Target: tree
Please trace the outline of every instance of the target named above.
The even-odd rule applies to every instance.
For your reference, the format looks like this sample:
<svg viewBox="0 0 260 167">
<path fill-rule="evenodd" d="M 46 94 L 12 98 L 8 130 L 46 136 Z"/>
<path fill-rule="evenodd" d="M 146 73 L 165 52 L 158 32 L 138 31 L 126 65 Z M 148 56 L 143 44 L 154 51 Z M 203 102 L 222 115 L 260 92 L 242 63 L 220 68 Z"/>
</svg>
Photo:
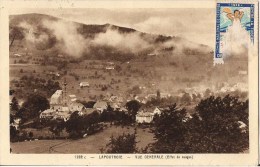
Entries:
<svg viewBox="0 0 260 167">
<path fill-rule="evenodd" d="M 18 101 L 15 97 L 13 97 L 11 102 L 10 107 L 11 112 L 15 113 L 19 110 L 19 106 Z"/>
<path fill-rule="evenodd" d="M 100 115 L 100 121 L 103 122 L 115 122 L 116 124 L 125 125 L 130 124 L 132 122 L 132 118 L 127 114 L 125 112 L 121 112 L 117 110 L 113 110 L 110 105 L 109 105 L 107 110 L 103 111 Z"/>
<path fill-rule="evenodd" d="M 29 132 L 28 136 L 29 134 L 29 138 L 33 138 L 33 132 Z"/>
<path fill-rule="evenodd" d="M 60 136 L 60 135 L 62 131 L 65 127 L 65 123 L 62 119 L 62 121 L 52 120 L 50 123 L 50 125 L 49 130 L 56 136 Z"/>
<path fill-rule="evenodd" d="M 195 107 L 201 117 L 201 121 L 197 121 L 197 127 L 199 127 L 192 130 L 198 135 L 199 141 L 198 139 L 197 144 L 190 147 L 194 149 L 190 151 L 204 152 L 225 153 L 237 153 L 243 151 L 249 147 L 248 124 L 248 100 L 244 101 L 246 102 L 239 101 L 238 97 L 228 95 L 223 98 L 212 96 L 203 100 Z M 247 125 L 247 130 L 244 132 L 241 131 L 239 121 L 241 121 Z M 204 144 L 207 147 L 203 147 Z M 190 126 L 194 127 L 193 125 Z"/>
<path fill-rule="evenodd" d="M 10 116 L 10 124 L 14 123 L 14 117 L 11 113 Z"/>
<path fill-rule="evenodd" d="M 115 68 L 116 71 L 118 72 L 122 71 L 122 67 L 120 65 L 116 65 Z"/>
<path fill-rule="evenodd" d="M 17 116 L 18 116 L 22 118 L 22 121 L 27 121 L 27 120 L 35 118 L 39 116 L 41 110 L 42 112 L 50 107 L 49 102 L 46 97 L 43 96 L 39 94 L 32 94 L 28 96 L 28 97 L 21 107 L 22 108 L 18 111 Z"/>
<path fill-rule="evenodd" d="M 57 90 L 61 89 L 61 88 L 58 81 L 48 80 L 46 84 L 43 88 L 44 88 L 44 91 L 46 91 L 48 96 L 50 96 Z"/>
<path fill-rule="evenodd" d="M 205 98 L 206 97 L 209 97 L 212 93 L 210 89 L 206 89 L 204 93 Z"/>
<path fill-rule="evenodd" d="M 170 106 L 169 109 L 163 111 L 161 115 L 160 116 L 156 115 L 154 119 L 154 125 L 155 129 L 153 131 L 155 136 L 156 142 L 151 145 L 151 152 L 156 153 L 180 153 L 184 151 L 180 143 L 181 143 L 185 140 L 184 136 L 187 131 L 187 129 L 183 121 L 186 115 L 186 110 L 184 109 L 177 109 L 176 104 Z"/>
<path fill-rule="evenodd" d="M 157 99 L 161 99 L 161 97 L 160 90 L 157 90 Z"/>
<path fill-rule="evenodd" d="M 69 120 L 65 123 L 66 131 L 71 135 L 69 136 L 73 139 L 76 139 L 81 138 L 84 134 L 88 134 L 89 135 L 94 133 L 100 130 L 98 125 L 100 118 L 98 117 L 100 117 L 98 112 L 94 112 L 90 114 L 81 116 L 77 113 L 79 112 L 77 111 L 73 113 L 72 113 Z"/>
<path fill-rule="evenodd" d="M 142 91 L 138 85 L 136 85 L 131 88 L 133 89 L 129 89 L 128 92 L 131 94 L 141 94 L 142 92 Z"/>
<path fill-rule="evenodd" d="M 13 141 L 14 141 L 17 135 L 17 131 L 15 127 L 14 126 L 10 126 L 10 140 Z"/>
<path fill-rule="evenodd" d="M 117 137 L 111 136 L 110 139 L 109 143 L 107 145 L 108 148 L 106 152 L 109 153 L 135 153 L 137 151 L 136 144 L 136 133 L 132 134 L 126 134 L 122 133 L 124 134 Z"/>
<path fill-rule="evenodd" d="M 181 102 L 184 103 L 189 104 L 191 101 L 191 96 L 189 95 L 190 94 L 185 92 L 181 98 Z"/>
<path fill-rule="evenodd" d="M 138 101 L 134 100 L 132 100 L 126 103 L 126 107 L 128 110 L 129 114 L 133 119 L 134 121 L 135 119 L 135 117 L 137 113 L 141 106 L 141 105 Z"/>
<path fill-rule="evenodd" d="M 151 144 L 148 152 L 157 153 L 237 153 L 242 152 L 249 147 L 248 122 L 248 100 L 244 101 L 241 101 L 236 97 L 228 95 L 223 98 L 212 96 L 199 102 L 199 104 L 195 107 L 196 111 L 191 119 L 186 120 L 186 113 L 184 109 L 177 109 L 175 105 L 168 110 L 162 112 L 161 116 L 155 116 L 154 121 L 154 131 L 156 142 Z M 239 121 L 241 121 L 247 125 L 245 130 L 241 130 Z"/>
</svg>

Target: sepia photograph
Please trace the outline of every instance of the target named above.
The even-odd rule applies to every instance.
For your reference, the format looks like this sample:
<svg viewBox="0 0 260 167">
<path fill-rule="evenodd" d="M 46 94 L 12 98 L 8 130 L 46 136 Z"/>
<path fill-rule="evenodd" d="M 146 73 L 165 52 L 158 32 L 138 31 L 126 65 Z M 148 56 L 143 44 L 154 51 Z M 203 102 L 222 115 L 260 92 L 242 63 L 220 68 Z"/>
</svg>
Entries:
<svg viewBox="0 0 260 167">
<path fill-rule="evenodd" d="M 229 4 L 221 4 L 216 8 L 66 8 L 62 9 L 44 8 L 28 8 L 12 9 L 9 13 L 9 58 L 10 150 L 10 154 L 172 154 L 179 153 L 218 154 L 225 153 L 250 154 L 249 131 L 249 100 L 249 62 L 249 55 L 252 43 L 257 43 L 259 39 L 254 39 L 255 27 L 250 24 L 254 20 L 253 5 L 235 5 Z"/>
</svg>

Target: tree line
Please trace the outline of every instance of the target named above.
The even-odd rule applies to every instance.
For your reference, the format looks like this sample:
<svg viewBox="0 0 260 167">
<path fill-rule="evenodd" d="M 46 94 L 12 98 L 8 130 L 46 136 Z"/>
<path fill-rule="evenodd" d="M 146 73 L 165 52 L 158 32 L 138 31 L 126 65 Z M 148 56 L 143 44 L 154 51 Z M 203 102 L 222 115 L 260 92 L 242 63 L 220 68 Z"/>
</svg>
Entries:
<svg viewBox="0 0 260 167">
<path fill-rule="evenodd" d="M 106 150 L 107 153 L 239 153 L 249 149 L 248 116 L 248 100 L 244 101 L 240 101 L 238 97 L 228 95 L 222 98 L 211 96 L 211 97 L 201 100 L 195 108 L 196 112 L 193 114 L 191 119 L 187 119 L 187 113 L 185 108 L 178 108 L 176 104 L 172 105 L 168 109 L 164 110 L 160 116 L 158 115 L 154 117 L 153 126 L 151 129 L 154 134 L 155 142 L 150 144 L 144 148 L 138 149 L 136 146 L 136 138 L 135 134 L 124 134 L 116 138 L 112 136 Z M 246 126 L 241 127 L 241 122 L 245 124 Z M 101 150 L 104 152 L 105 149 Z"/>
</svg>

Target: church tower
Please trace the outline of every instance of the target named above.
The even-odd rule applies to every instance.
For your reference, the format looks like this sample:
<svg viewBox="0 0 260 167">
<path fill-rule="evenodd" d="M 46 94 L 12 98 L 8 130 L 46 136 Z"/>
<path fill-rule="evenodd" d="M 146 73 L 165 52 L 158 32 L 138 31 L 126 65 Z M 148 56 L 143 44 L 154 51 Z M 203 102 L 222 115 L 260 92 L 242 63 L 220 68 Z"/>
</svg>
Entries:
<svg viewBox="0 0 260 167">
<path fill-rule="evenodd" d="M 68 101 L 67 100 L 67 84 L 66 79 L 65 77 L 63 84 L 62 83 L 63 88 L 61 89 L 63 89 L 62 98 L 62 102 L 63 106 L 67 106 Z"/>
</svg>

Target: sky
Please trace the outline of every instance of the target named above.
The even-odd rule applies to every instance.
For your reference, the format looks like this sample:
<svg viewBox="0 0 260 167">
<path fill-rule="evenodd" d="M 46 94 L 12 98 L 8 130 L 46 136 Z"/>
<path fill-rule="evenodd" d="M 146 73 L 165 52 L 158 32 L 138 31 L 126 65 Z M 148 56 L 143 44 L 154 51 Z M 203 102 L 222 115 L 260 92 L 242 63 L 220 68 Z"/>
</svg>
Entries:
<svg viewBox="0 0 260 167">
<path fill-rule="evenodd" d="M 46 14 L 69 20 L 87 24 L 104 24 L 108 23 L 116 25 L 121 26 L 132 28 L 142 32 L 165 35 L 173 36 L 177 36 L 185 38 L 190 41 L 214 47 L 215 33 L 215 10 L 207 8 L 207 9 L 194 8 L 190 9 L 186 8 L 179 8 L 157 9 L 144 9 L 140 8 L 134 9 L 126 9 L 128 8 L 120 9 L 106 9 L 100 8 L 70 9 L 41 9 L 20 9 L 12 10 L 9 14 L 16 14 L 37 13 Z"/>
</svg>

